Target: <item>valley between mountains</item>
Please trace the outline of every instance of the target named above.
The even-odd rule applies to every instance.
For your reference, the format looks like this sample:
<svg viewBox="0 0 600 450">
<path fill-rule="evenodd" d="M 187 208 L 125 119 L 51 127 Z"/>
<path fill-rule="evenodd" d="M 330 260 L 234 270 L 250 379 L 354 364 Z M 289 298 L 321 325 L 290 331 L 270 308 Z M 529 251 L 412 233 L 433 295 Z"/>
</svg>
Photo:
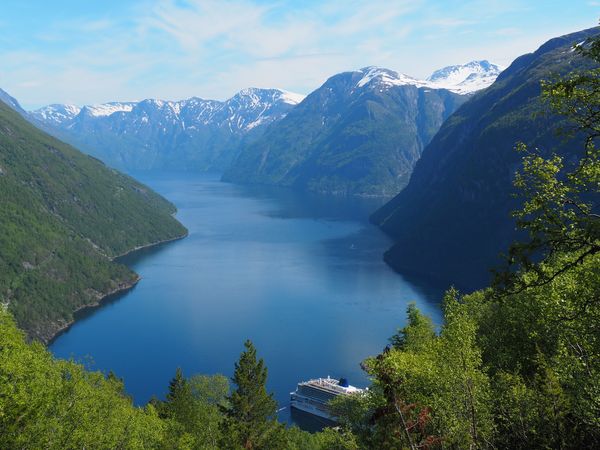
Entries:
<svg viewBox="0 0 600 450">
<path fill-rule="evenodd" d="M 18 321 L 32 336 L 47 340 L 71 321 L 75 310 L 97 303 L 104 295 L 135 284 L 137 276 L 108 258 L 146 245 L 182 236 L 186 231 L 172 218 L 148 221 L 134 215 L 115 212 L 131 202 L 145 215 L 155 207 L 171 215 L 174 209 L 144 186 L 124 185 L 130 180 L 108 167 L 129 171 L 152 170 L 214 171 L 223 173 L 224 182 L 280 186 L 317 193 L 371 197 L 395 197 L 371 218 L 398 242 L 384 257 L 397 270 L 446 279 L 471 288 L 481 286 L 489 279 L 488 267 L 499 262 L 498 254 L 515 235 L 506 215 L 512 206 L 509 174 L 516 162 L 509 152 L 516 138 L 544 127 L 529 118 L 535 112 L 541 78 L 581 63 L 569 50 L 573 42 L 595 34 L 594 29 L 551 40 L 536 52 L 519 58 L 506 70 L 485 60 L 439 69 L 424 81 L 378 66 L 332 75 L 322 86 L 306 96 L 277 89 L 246 88 L 226 101 L 206 100 L 196 97 L 179 101 L 148 100 L 82 106 L 54 104 L 27 113 L 8 93 L 0 91 L 0 98 L 5 102 L 6 130 L 13 130 L 8 121 L 19 121 L 19 135 L 12 131 L 4 133 L 6 148 L 17 148 L 23 140 L 40 139 L 53 151 L 39 154 L 51 160 L 43 166 L 49 181 L 29 184 L 47 212 L 79 237 L 74 243 L 88 254 L 89 265 L 104 268 L 94 272 L 97 280 L 85 276 L 63 282 L 58 268 L 46 273 L 57 246 L 25 246 L 4 258 L 8 275 L 1 289 Z M 44 135 L 32 125 L 73 145 L 108 165 L 80 156 L 65 166 L 64 182 L 70 179 L 69 171 L 81 172 L 76 164 L 98 167 L 114 180 L 106 187 L 93 187 L 91 176 L 84 186 L 55 189 L 52 171 L 64 166 L 69 147 Z M 101 216 L 113 224 L 110 234 L 95 236 L 102 227 L 92 223 L 91 204 L 80 190 L 85 189 L 112 203 Z M 0 162 L 5 183 L 13 179 L 15 159 Z M 452 261 L 458 257 L 469 271 L 454 272 Z M 535 132 L 541 144 L 552 144 L 554 136 Z M 477 143 L 491 131 L 502 137 Z M 33 291 L 48 299 L 30 303 Z M 510 118 L 510 130 L 501 131 L 502 123 Z M 474 215 L 482 216 L 477 222 L 465 219 Z M 485 148 L 490 156 L 478 156 Z M 60 199 L 72 191 L 67 202 Z M 504 150 L 491 150 L 496 144 Z M 56 300 L 61 306 L 50 306 Z"/>
<path fill-rule="evenodd" d="M 600 440 L 600 26 L 549 39 L 538 48 L 514 58 L 549 23 L 559 29 L 597 7 L 518 2 L 508 5 L 444 5 L 464 15 L 437 17 L 443 2 L 380 9 L 376 1 L 302 8 L 298 2 L 153 2 L 110 2 L 111 20 L 103 2 L 78 2 L 88 18 L 53 5 L 44 12 L 55 19 L 50 29 L 21 18 L 31 2 L 3 5 L 3 12 L 21 25 L 0 19 L 18 38 L 3 35 L 0 46 L 12 46 L 4 75 L 31 109 L 0 88 L 0 448 L 336 450 L 381 449 L 599 449 Z M 44 84 L 24 74 L 41 72 L 37 64 L 52 55 L 52 68 L 85 53 L 94 54 L 58 69 L 46 86 L 78 78 L 86 87 L 135 72 L 119 92 L 132 97 L 138 81 L 148 78 L 183 85 L 159 92 L 202 95 L 182 83 L 207 79 L 204 65 L 189 78 L 162 59 L 201 62 L 222 79 L 229 67 L 274 66 L 284 69 L 357 50 L 356 66 L 391 59 L 364 53 L 390 38 L 400 59 L 407 48 L 430 48 L 421 57 L 459 55 L 466 49 L 478 60 L 439 69 L 423 79 L 374 65 L 344 72 L 345 64 L 314 66 L 334 72 L 300 94 L 269 86 L 244 88 L 227 99 L 148 99 L 80 105 L 57 103 L 41 107 L 26 94 L 44 95 Z M 325 45 L 307 35 L 336 33 L 336 46 Z M 239 82 L 231 91 L 252 82 L 245 70 L 230 70 Z M 128 38 L 103 44 L 109 29 Z M 505 68 L 484 59 L 486 54 L 510 63 Z M 108 97 L 78 96 L 82 103 Z"/>
</svg>

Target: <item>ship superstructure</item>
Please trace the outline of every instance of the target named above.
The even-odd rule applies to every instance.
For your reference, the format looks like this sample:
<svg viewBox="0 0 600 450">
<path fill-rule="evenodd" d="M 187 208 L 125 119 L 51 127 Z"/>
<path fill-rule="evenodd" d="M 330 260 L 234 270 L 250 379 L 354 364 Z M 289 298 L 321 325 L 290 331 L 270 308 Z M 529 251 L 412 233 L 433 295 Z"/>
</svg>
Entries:
<svg viewBox="0 0 600 450">
<path fill-rule="evenodd" d="M 334 398 L 341 395 L 350 395 L 362 393 L 364 390 L 353 386 L 350 386 L 345 378 L 336 379 L 328 377 L 326 378 L 320 378 L 298 383 L 296 391 L 291 393 L 291 407 L 328 420 L 335 421 L 336 419 L 331 413 L 328 402 Z"/>
</svg>

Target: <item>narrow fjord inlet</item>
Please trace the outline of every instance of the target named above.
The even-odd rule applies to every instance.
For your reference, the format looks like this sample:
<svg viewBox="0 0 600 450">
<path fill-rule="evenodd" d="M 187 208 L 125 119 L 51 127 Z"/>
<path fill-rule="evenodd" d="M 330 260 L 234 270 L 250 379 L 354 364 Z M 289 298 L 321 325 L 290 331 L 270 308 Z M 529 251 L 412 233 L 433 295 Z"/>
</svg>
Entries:
<svg viewBox="0 0 600 450">
<path fill-rule="evenodd" d="M 452 1 L 131 0 L 81 1 L 2 0 L 0 24 L 0 450 L 600 450 L 600 2 Z"/>
<path fill-rule="evenodd" d="M 347 377 L 354 385 L 367 386 L 367 379 L 360 367 L 361 360 L 382 350 L 388 339 L 405 320 L 406 306 L 413 301 L 439 324 L 441 290 L 419 280 L 407 279 L 389 269 L 381 259 L 381 254 L 389 245 L 389 239 L 367 221 L 368 214 L 381 204 L 379 200 L 337 197 L 302 193 L 280 188 L 245 187 L 219 182 L 219 176 L 177 173 L 136 176 L 178 206 L 178 219 L 189 229 L 189 236 L 183 240 L 134 253 L 120 260 L 141 275 L 142 279 L 134 289 L 75 323 L 73 327 L 54 341 L 50 348 L 56 356 L 86 360 L 95 369 L 114 372 L 125 380 L 126 388 L 138 404 L 145 404 L 153 394 L 162 396 L 176 367 L 181 366 L 185 373 L 221 373 L 229 376 L 245 339 L 252 338 L 269 368 L 269 388 L 275 392 L 283 421 L 289 417 L 289 394 L 299 381 L 322 376 Z"/>
</svg>

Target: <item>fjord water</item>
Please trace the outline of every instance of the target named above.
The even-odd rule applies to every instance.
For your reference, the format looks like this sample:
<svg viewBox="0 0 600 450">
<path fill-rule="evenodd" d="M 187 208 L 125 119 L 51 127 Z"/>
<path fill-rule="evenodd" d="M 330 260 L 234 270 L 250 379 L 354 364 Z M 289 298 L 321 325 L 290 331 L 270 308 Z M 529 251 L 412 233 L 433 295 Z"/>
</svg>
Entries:
<svg viewBox="0 0 600 450">
<path fill-rule="evenodd" d="M 143 277 L 138 285 L 127 293 L 118 296 L 79 320 L 51 344 L 51 350 L 58 357 L 78 359 L 94 369 L 113 372 L 124 379 L 127 392 L 141 405 L 153 395 L 163 397 L 177 366 L 187 375 L 197 373 L 230 375 L 247 338 L 253 341 L 269 370 L 268 386 L 282 407 L 288 406 L 289 395 L 298 381 L 323 376 L 347 377 L 353 385 L 364 386 L 369 382 L 359 366 L 366 356 L 378 354 L 386 345 L 388 337 L 404 324 L 406 306 L 413 301 L 439 324 L 441 290 L 421 281 L 407 278 L 390 270 L 382 260 L 382 254 L 391 244 L 388 238 L 368 222 L 368 215 L 381 204 L 381 200 L 320 196 L 276 188 L 238 186 L 220 182 L 218 175 L 141 173 L 136 176 L 178 206 L 177 218 L 189 229 L 189 236 L 182 240 L 139 251 L 121 259 Z M 289 420 L 289 407 L 279 413 L 282 420 Z"/>
</svg>

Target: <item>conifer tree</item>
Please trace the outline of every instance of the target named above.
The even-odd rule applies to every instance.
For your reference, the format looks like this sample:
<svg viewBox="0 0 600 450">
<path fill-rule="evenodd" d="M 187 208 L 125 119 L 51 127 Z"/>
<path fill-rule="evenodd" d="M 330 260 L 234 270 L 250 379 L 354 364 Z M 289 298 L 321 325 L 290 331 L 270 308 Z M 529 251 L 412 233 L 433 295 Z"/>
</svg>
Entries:
<svg viewBox="0 0 600 450">
<path fill-rule="evenodd" d="M 256 350 L 251 341 L 247 340 L 244 345 L 245 349 L 235 366 L 235 370 L 232 380 L 236 387 L 228 398 L 228 405 L 224 410 L 226 418 L 223 424 L 223 439 L 222 446 L 228 448 L 260 449 L 277 448 L 281 443 L 283 427 L 276 419 L 277 404 L 272 395 L 266 391 L 267 370 L 262 359 L 257 359 Z"/>
<path fill-rule="evenodd" d="M 182 371 L 180 367 L 176 368 L 176 373 L 169 383 L 169 391 L 166 397 L 168 402 L 173 402 L 177 400 L 186 389 L 187 381 L 183 375 Z"/>
</svg>

